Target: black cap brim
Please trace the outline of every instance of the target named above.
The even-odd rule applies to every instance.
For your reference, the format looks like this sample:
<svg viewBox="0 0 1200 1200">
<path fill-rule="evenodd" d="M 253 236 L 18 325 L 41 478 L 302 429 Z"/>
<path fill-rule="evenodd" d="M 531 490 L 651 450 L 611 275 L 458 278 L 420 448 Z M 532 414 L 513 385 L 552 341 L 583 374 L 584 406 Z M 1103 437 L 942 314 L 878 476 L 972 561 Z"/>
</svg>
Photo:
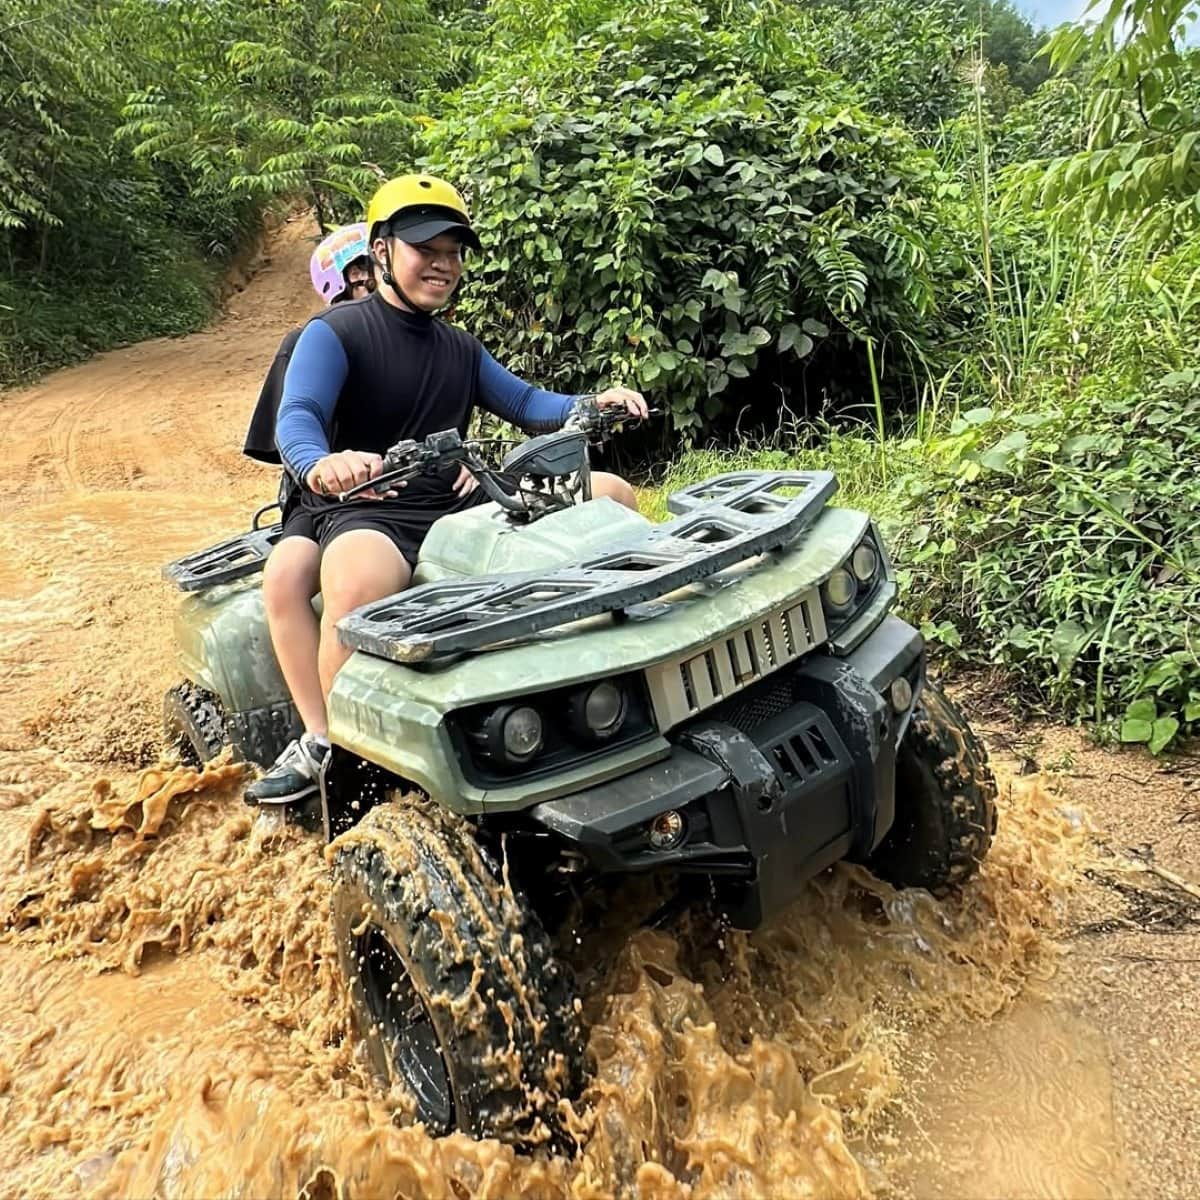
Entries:
<svg viewBox="0 0 1200 1200">
<path fill-rule="evenodd" d="M 393 220 L 390 224 L 391 235 L 411 244 L 422 244 L 444 234 L 453 234 L 463 243 L 480 252 L 482 247 L 478 237 L 468 225 L 442 217 L 420 216 L 407 223 L 402 218 Z"/>
</svg>

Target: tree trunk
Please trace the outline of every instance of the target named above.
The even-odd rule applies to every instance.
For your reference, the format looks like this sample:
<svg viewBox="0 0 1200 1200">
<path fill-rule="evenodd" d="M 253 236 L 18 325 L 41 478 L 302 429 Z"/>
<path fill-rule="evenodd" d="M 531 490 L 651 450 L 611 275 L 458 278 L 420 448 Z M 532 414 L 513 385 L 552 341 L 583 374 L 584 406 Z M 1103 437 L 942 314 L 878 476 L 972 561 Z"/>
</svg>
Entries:
<svg viewBox="0 0 1200 1200">
<path fill-rule="evenodd" d="M 43 225 L 40 244 L 37 272 L 40 276 L 45 273 L 48 262 L 48 248 L 50 229 L 49 223 Z M 53 202 L 52 192 L 56 170 L 57 160 L 52 158 L 46 192 L 46 208 L 50 209 Z"/>
<path fill-rule="evenodd" d="M 322 237 L 326 231 L 325 210 L 320 191 L 314 182 L 310 180 L 310 191 L 314 209 Z"/>
</svg>

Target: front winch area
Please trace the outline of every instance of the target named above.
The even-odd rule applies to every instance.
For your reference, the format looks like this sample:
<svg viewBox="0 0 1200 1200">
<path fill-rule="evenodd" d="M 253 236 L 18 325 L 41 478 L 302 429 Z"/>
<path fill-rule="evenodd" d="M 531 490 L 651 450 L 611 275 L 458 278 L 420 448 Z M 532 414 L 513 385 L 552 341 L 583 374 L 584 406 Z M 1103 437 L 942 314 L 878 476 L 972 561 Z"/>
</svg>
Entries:
<svg viewBox="0 0 1200 1200">
<path fill-rule="evenodd" d="M 808 879 L 838 859 L 867 854 L 891 819 L 896 754 L 889 703 L 868 681 L 856 675 L 854 687 L 844 687 L 854 668 L 818 654 L 751 687 L 676 731 L 671 757 L 614 781 L 533 807 L 530 816 L 580 848 L 599 872 L 669 870 L 710 877 L 712 895 L 723 914 L 737 927 L 752 929 L 793 900 Z M 843 705 L 829 705 L 825 693 L 835 679 L 847 695 Z"/>
<path fill-rule="evenodd" d="M 690 728 L 668 759 L 627 777 L 566 798 L 537 805 L 530 814 L 538 821 L 576 843 L 598 870 L 620 872 L 672 869 L 682 873 L 709 876 L 718 905 L 734 926 L 750 929 L 792 900 L 807 879 L 846 854 L 853 841 L 853 774 L 850 756 L 829 719 L 814 706 L 802 703 L 782 715 L 754 739 L 725 723 L 705 720 Z"/>
<path fill-rule="evenodd" d="M 898 732 L 909 724 L 922 678 L 921 636 L 901 621 L 889 617 L 849 659 L 813 652 L 739 691 L 671 732 L 671 756 L 611 781 L 532 807 L 530 817 L 580 850 L 600 874 L 666 869 L 684 876 L 707 876 L 707 893 L 734 927 L 752 929 L 793 900 L 810 878 L 840 858 L 866 862 L 894 822 Z M 909 708 L 897 707 L 898 696 L 908 697 Z"/>
</svg>

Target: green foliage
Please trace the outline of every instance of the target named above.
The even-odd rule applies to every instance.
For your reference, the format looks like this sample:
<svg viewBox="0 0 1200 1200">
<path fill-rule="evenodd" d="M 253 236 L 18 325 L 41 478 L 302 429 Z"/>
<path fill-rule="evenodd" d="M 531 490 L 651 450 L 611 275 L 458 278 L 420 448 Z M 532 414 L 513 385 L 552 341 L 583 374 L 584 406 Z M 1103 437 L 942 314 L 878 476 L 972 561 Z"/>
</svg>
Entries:
<svg viewBox="0 0 1200 1200">
<path fill-rule="evenodd" d="M 1099 16 L 1093 26 L 1063 26 L 1050 41 L 1050 60 L 1058 71 L 1067 71 L 1086 61 L 1092 70 L 1088 111 L 1089 139 L 1085 148 L 1056 157 L 1046 166 L 1033 162 L 1014 171 L 1014 180 L 1027 202 L 1058 213 L 1063 222 L 1132 216 L 1155 223 L 1158 228 L 1194 228 L 1200 215 L 1200 48 L 1181 45 L 1184 21 L 1193 8 L 1194 0 L 1093 0 L 1089 12 Z"/>
<path fill-rule="evenodd" d="M 147 79 L 128 99 L 120 134 L 140 159 L 171 164 L 192 174 L 201 194 L 246 196 L 261 200 L 302 195 L 312 202 L 322 225 L 355 218 L 381 174 L 372 164 L 391 161 L 412 136 L 418 93 L 437 79 L 435 27 L 425 0 L 202 0 L 124 0 L 127 14 L 135 15 L 153 55 Z"/>
<path fill-rule="evenodd" d="M 187 170 L 160 170 L 139 162 L 113 140 L 123 102 L 138 75 L 141 44 L 126 9 L 92 0 L 14 0 L 5 10 L 0 79 L 0 385 L 27 378 L 44 369 L 124 341 L 198 328 L 211 314 L 214 270 L 204 260 L 222 257 L 252 234 L 258 213 L 251 207 L 218 195 L 199 203 Z"/>
<path fill-rule="evenodd" d="M 514 370 L 577 391 L 613 378 L 641 385 L 670 409 L 675 427 L 691 435 L 769 384 L 787 392 L 822 343 L 837 335 L 916 331 L 932 304 L 928 244 L 933 228 L 923 196 L 932 163 L 902 130 L 873 119 L 855 105 L 844 82 L 820 66 L 805 47 L 806 16 L 795 9 L 741 6 L 725 27 L 714 24 L 701 4 L 658 0 L 576 36 L 595 5 L 556 3 L 548 37 L 527 32 L 547 28 L 527 5 L 496 4 L 497 43 L 478 80 L 455 97 L 448 114 L 425 133 L 425 165 L 468 188 L 488 252 L 472 269 L 460 312 Z M 511 77 L 514 52 L 525 64 L 521 80 Z"/>
<path fill-rule="evenodd" d="M 890 115 L 916 130 L 935 133 L 941 122 L 959 114 L 969 105 L 969 88 L 960 68 L 972 42 L 972 30 L 954 0 L 915 4 L 907 0 L 881 0 L 867 5 L 854 0 L 808 0 L 813 19 L 808 46 L 822 63 L 830 64 L 857 87 L 863 105 Z"/>
<path fill-rule="evenodd" d="M 1034 26 L 1009 0 L 987 0 L 983 3 L 962 0 L 963 17 L 976 16 L 980 22 L 983 56 L 992 64 L 1003 69 L 1014 85 L 1027 95 L 1035 92 L 1049 76 L 1049 65 L 1040 52 L 1046 35 Z"/>
<path fill-rule="evenodd" d="M 965 653 L 1006 665 L 1041 701 L 1077 715 L 1108 721 L 1139 700 L 1153 698 L 1158 710 L 1150 731 L 1134 724 L 1156 748 L 1164 732 L 1197 728 L 1200 670 L 1194 624 L 1200 611 L 1200 484 L 1193 466 L 1200 452 L 1200 373 L 1193 366 L 1200 351 L 1200 255 L 1191 244 L 1156 256 L 1144 237 L 1115 237 L 1098 246 L 1076 245 L 1070 270 L 1061 273 L 1039 305 L 1032 285 L 1015 280 L 1001 293 L 1005 325 L 1027 329 L 1008 336 L 1014 346 L 1035 334 L 1006 399 L 962 411 L 948 431 L 927 444 L 921 466 L 903 484 L 914 508 L 924 515 L 904 532 L 901 549 L 931 621 L 953 623 Z"/>
<path fill-rule="evenodd" d="M 1086 150 L 1088 136 L 1087 119 L 1087 93 L 1085 81 L 1064 76 L 1050 79 L 1031 95 L 1006 111 L 993 141 L 993 156 L 998 165 L 1006 165 L 1051 158 L 1065 158 Z"/>
<path fill-rule="evenodd" d="M 1038 55 L 1040 36 L 1008 0 L 877 0 L 867 5 L 858 0 L 806 0 L 814 21 L 807 47 L 856 86 L 863 106 L 902 120 L 913 130 L 933 138 L 942 124 L 971 110 L 974 87 L 982 85 L 988 93 L 988 108 L 997 117 L 1042 83 L 1049 69 Z M 976 69 L 974 59 L 982 60 L 982 70 Z"/>
</svg>

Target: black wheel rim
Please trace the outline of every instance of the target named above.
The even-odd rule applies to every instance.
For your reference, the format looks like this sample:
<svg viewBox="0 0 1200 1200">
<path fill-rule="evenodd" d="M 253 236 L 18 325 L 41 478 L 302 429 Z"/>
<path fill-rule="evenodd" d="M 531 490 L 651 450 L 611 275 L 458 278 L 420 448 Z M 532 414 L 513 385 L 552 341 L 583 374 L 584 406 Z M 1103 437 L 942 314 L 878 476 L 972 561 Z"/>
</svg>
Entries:
<svg viewBox="0 0 1200 1200">
<path fill-rule="evenodd" d="M 416 1098 L 419 1118 L 425 1123 L 446 1131 L 453 1127 L 454 1107 L 449 1078 L 436 1029 L 428 1009 L 413 985 L 409 972 L 382 929 L 372 924 L 355 941 L 354 951 L 366 1005 L 385 1045 L 391 1065 Z"/>
</svg>

